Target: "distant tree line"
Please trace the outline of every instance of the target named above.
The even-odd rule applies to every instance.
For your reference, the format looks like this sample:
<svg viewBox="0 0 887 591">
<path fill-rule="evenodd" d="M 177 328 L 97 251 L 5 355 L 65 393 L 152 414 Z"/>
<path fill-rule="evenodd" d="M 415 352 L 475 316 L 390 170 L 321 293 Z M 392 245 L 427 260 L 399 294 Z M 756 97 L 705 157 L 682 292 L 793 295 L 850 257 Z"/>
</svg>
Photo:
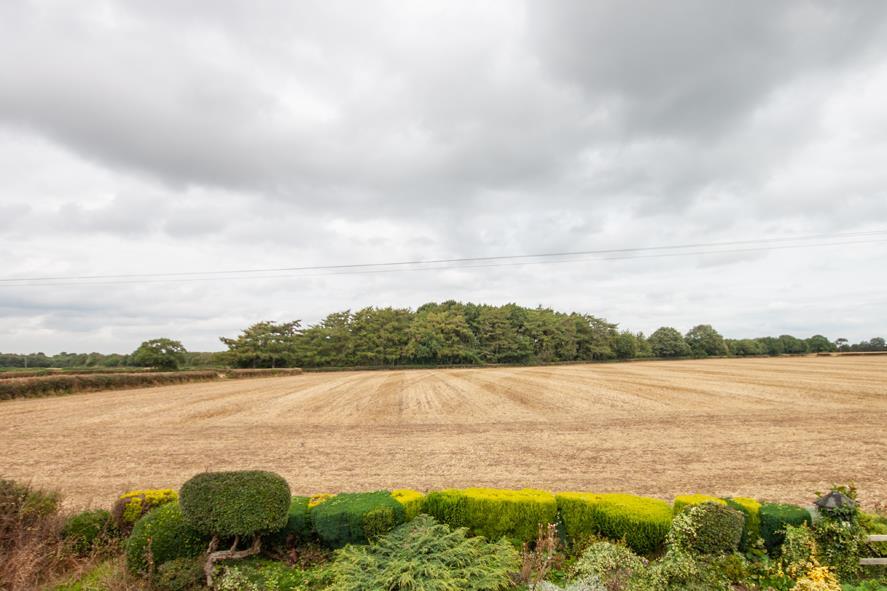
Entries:
<svg viewBox="0 0 887 591">
<path fill-rule="evenodd" d="M 886 351 L 885 339 L 878 337 L 852 345 L 842 338 L 833 342 L 821 335 L 801 339 L 790 335 L 744 339 L 726 339 L 709 324 L 697 325 L 684 334 L 672 327 L 662 327 L 648 335 L 618 329 L 617 325 L 591 315 L 559 312 L 546 308 L 527 308 L 512 304 L 497 306 L 450 301 L 424 304 L 417 309 L 368 307 L 354 312 L 348 310 L 331 314 L 318 323 L 304 328 L 298 320 L 286 322 L 260 322 L 247 327 L 235 338 L 220 337 L 228 351 L 216 353 L 189 352 L 177 341 L 159 338 L 144 342 L 131 355 L 61 353 L 50 357 L 40 353 L 25 355 L 0 353 L 0 367 L 30 368 L 147 367 L 166 369 L 222 366 L 266 368 L 285 367 L 337 367 L 362 366 L 518 364 L 645 358 L 782 355 L 839 351 Z"/>
</svg>

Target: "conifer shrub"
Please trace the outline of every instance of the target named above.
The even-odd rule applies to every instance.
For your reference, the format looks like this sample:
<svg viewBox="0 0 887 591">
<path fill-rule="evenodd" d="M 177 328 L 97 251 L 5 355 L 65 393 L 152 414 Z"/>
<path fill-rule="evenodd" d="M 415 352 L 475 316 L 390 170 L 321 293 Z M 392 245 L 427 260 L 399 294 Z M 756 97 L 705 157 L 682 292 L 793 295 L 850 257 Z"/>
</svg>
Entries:
<svg viewBox="0 0 887 591">
<path fill-rule="evenodd" d="M 788 525 L 798 526 L 805 523 L 812 526 L 812 519 L 808 510 L 792 504 L 762 503 L 759 513 L 761 528 L 761 535 L 768 550 L 771 554 L 777 552 L 785 538 L 785 530 Z"/>
<path fill-rule="evenodd" d="M 96 544 L 111 537 L 116 529 L 112 524 L 110 512 L 101 509 L 79 512 L 67 518 L 61 532 L 64 539 L 68 541 L 77 554 L 88 554 Z"/>
<path fill-rule="evenodd" d="M 720 498 L 708 495 L 701 494 L 678 495 L 676 496 L 673 503 L 673 511 L 674 515 L 678 514 L 685 508 L 689 506 L 697 505 L 708 502 L 726 505 L 726 501 Z"/>
<path fill-rule="evenodd" d="M 404 506 L 406 520 L 408 521 L 413 519 L 423 511 L 425 498 L 424 494 L 411 489 L 397 489 L 390 492 L 392 497 L 402 505 Z"/>
<path fill-rule="evenodd" d="M 111 511 L 112 520 L 117 528 L 124 532 L 130 532 L 136 521 L 151 510 L 162 505 L 178 500 L 178 495 L 173 489 L 142 489 L 127 492 L 119 496 Z"/>
<path fill-rule="evenodd" d="M 190 526 L 203 533 L 219 537 L 245 536 L 272 532 L 282 529 L 287 522 L 291 499 L 289 484 L 280 476 L 271 472 L 257 471 L 233 471 L 229 472 L 206 472 L 194 476 L 182 486 L 180 501 L 183 515 Z"/>
<path fill-rule="evenodd" d="M 427 591 L 494 591 L 512 587 L 509 575 L 519 568 L 518 552 L 505 539 L 491 544 L 481 537 L 468 537 L 465 528 L 452 529 L 427 515 L 420 515 L 412 521 L 402 525 L 367 546 L 350 545 L 338 551 L 330 569 L 332 581 L 329 591 L 370 591 L 408 589 Z"/>
<path fill-rule="evenodd" d="M 207 548 L 208 538 L 189 525 L 184 518 L 179 503 L 167 503 L 150 512 L 137 521 L 125 545 L 127 567 L 130 572 L 143 575 L 165 563 L 178 558 L 192 558 L 201 554 Z"/>
<path fill-rule="evenodd" d="M 350 543 L 363 544 L 391 530 L 405 521 L 405 510 L 403 505 L 394 499 L 388 490 L 362 493 L 342 493 L 328 499 L 310 510 L 311 521 L 315 532 L 322 542 L 333 549 Z"/>
<path fill-rule="evenodd" d="M 667 540 L 670 548 L 675 548 L 697 554 L 725 554 L 737 550 L 742 534 L 745 518 L 743 513 L 720 504 L 711 502 L 707 502 L 689 506 L 674 518 Z"/>
<path fill-rule="evenodd" d="M 552 493 L 533 489 L 509 490 L 482 488 L 469 488 L 465 489 L 450 489 L 430 492 L 425 498 L 423 511 L 451 527 L 466 527 L 471 534 L 484 536 L 489 539 L 497 539 L 504 536 L 513 542 L 529 542 L 535 539 L 540 524 L 552 523 L 556 521 L 557 513 L 557 501 Z"/>
<path fill-rule="evenodd" d="M 725 498 L 728 507 L 742 512 L 745 516 L 745 521 L 739 546 L 739 550 L 744 552 L 753 547 L 756 541 L 760 539 L 760 513 L 761 503 L 754 499 L 741 497 Z"/>
<path fill-rule="evenodd" d="M 623 540 L 631 549 L 640 554 L 648 554 L 662 546 L 671 526 L 672 508 L 667 502 L 657 499 L 621 494 L 561 493 L 556 496 L 557 504 L 568 538 L 575 544 L 599 535 L 612 540 Z"/>
</svg>

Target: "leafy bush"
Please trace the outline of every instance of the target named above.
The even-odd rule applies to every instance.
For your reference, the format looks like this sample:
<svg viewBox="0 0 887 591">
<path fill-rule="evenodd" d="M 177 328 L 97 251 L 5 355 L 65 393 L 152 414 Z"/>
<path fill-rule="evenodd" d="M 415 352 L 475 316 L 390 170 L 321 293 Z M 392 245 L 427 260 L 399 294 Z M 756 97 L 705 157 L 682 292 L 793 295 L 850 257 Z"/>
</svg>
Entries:
<svg viewBox="0 0 887 591">
<path fill-rule="evenodd" d="M 640 554 L 647 554 L 653 552 L 663 544 L 671 526 L 672 514 L 671 506 L 663 500 L 619 494 L 562 493 L 556 495 L 557 503 L 568 536 L 574 542 L 580 542 L 595 536 L 601 536 L 614 540 L 624 540 L 629 547 Z"/>
<path fill-rule="evenodd" d="M 453 527 L 466 527 L 474 535 L 481 535 L 490 539 L 497 539 L 504 536 L 515 542 L 528 542 L 535 539 L 540 524 L 555 522 L 557 514 L 557 501 L 551 493 L 533 489 L 509 490 L 482 488 L 468 488 L 466 489 L 450 489 L 431 492 L 425 497 L 424 512 Z"/>
<path fill-rule="evenodd" d="M 815 524 L 813 529 L 819 551 L 818 556 L 821 563 L 832 568 L 840 579 L 852 579 L 859 575 L 861 568 L 859 564 L 860 553 L 863 543 L 864 533 L 857 520 L 849 521 L 827 517 L 820 520 Z"/>
<path fill-rule="evenodd" d="M 493 591 L 510 587 L 509 574 L 518 568 L 519 562 L 517 551 L 504 540 L 490 544 L 481 537 L 467 537 L 464 527 L 453 530 L 426 515 L 420 515 L 416 519 L 397 528 L 368 546 L 347 546 L 339 551 L 330 568 L 332 582 L 329 591 L 404 591 L 411 590 L 434 591 Z"/>
<path fill-rule="evenodd" d="M 270 472 L 256 471 L 234 471 L 230 472 L 209 472 L 198 474 L 186 482 L 181 489 L 181 501 L 182 513 L 191 527 L 207 534 L 220 537 L 268 533 L 281 529 L 286 523 L 291 500 L 289 485 L 281 476 Z"/>
<path fill-rule="evenodd" d="M 181 508 L 178 503 L 167 503 L 150 512 L 137 521 L 125 545 L 127 568 L 134 574 L 145 574 L 149 572 L 151 562 L 154 568 L 177 558 L 192 558 L 200 555 L 207 546 L 207 540 L 184 519 Z"/>
<path fill-rule="evenodd" d="M 227 564 L 221 567 L 222 571 L 216 583 L 216 590 L 221 591 L 305 591 L 309 589 L 319 589 L 329 582 L 325 566 L 310 568 L 302 568 L 274 560 L 262 559 L 249 559 L 232 564 Z"/>
<path fill-rule="evenodd" d="M 813 533 L 805 523 L 799 526 L 785 526 L 785 538 L 781 547 L 780 563 L 783 570 L 788 576 L 796 579 L 807 571 L 816 562 L 817 547 Z"/>
<path fill-rule="evenodd" d="M 547 581 L 543 581 L 534 588 L 534 591 L 609 591 L 607 587 L 594 575 L 590 575 L 578 579 L 567 584 L 566 586 L 562 587 L 552 582 Z"/>
<path fill-rule="evenodd" d="M 792 590 L 795 591 L 841 591 L 841 587 L 834 575 L 828 567 L 818 566 L 811 569 L 802 578 L 798 579 Z"/>
<path fill-rule="evenodd" d="M 761 526 L 761 535 L 768 550 L 772 553 L 778 550 L 784 539 L 786 526 L 791 525 L 812 524 L 811 514 L 805 509 L 796 505 L 771 503 L 763 503 L 759 511 Z"/>
<path fill-rule="evenodd" d="M 287 520 L 283 528 L 269 536 L 269 542 L 273 545 L 290 547 L 309 540 L 313 534 L 313 530 L 309 510 L 310 497 L 300 496 L 293 496 L 291 500 L 287 516 Z"/>
<path fill-rule="evenodd" d="M 678 515 L 684 508 L 708 502 L 713 503 L 726 504 L 726 501 L 717 497 L 701 494 L 691 494 L 689 495 L 680 495 L 675 498 L 673 504 L 673 514 Z"/>
<path fill-rule="evenodd" d="M 136 521 L 153 508 L 178 500 L 178 495 L 173 489 L 144 489 L 130 491 L 120 495 L 114 505 L 111 512 L 114 523 L 119 530 L 129 532 Z"/>
<path fill-rule="evenodd" d="M 154 579 L 154 586 L 159 591 L 187 591 L 198 588 L 202 584 L 204 576 L 202 560 L 191 558 L 177 558 L 161 564 Z"/>
<path fill-rule="evenodd" d="M 574 572 L 580 580 L 595 577 L 608 589 L 620 589 L 625 587 L 635 571 L 642 569 L 646 564 L 646 560 L 638 556 L 630 549 L 622 544 L 600 541 L 592 544 L 584 551 L 574 566 Z"/>
<path fill-rule="evenodd" d="M 88 554 L 93 548 L 95 543 L 101 540 L 103 536 L 110 536 L 112 528 L 111 515 L 107 510 L 96 509 L 98 510 L 85 511 L 71 516 L 66 520 L 62 530 L 62 535 L 72 546 L 75 552 L 79 554 Z"/>
<path fill-rule="evenodd" d="M 398 489 L 390 492 L 394 499 L 404 506 L 406 520 L 408 521 L 413 519 L 423 511 L 425 498 L 424 494 L 411 489 Z"/>
<path fill-rule="evenodd" d="M 405 519 L 405 510 L 403 505 L 395 500 L 387 490 L 364 493 L 343 493 L 332 497 L 311 509 L 310 515 L 314 530 L 322 541 L 331 547 L 337 548 L 349 543 L 365 543 L 403 523 Z"/>
<path fill-rule="evenodd" d="M 712 591 L 711 587 L 698 587 L 693 585 L 702 583 L 703 573 L 694 557 L 686 552 L 676 551 L 670 551 L 659 560 L 650 563 L 647 567 L 636 570 L 629 584 L 629 590 L 634 591 L 685 591 L 691 589 L 698 589 L 708 591 Z"/>
<path fill-rule="evenodd" d="M 745 516 L 745 520 L 743 528 L 742 537 L 740 541 L 739 549 L 744 552 L 753 547 L 756 541 L 760 539 L 760 512 L 761 504 L 754 499 L 739 497 L 725 499 L 728 507 L 742 512 Z"/>
<path fill-rule="evenodd" d="M 674 518 L 668 538 L 669 546 L 697 554 L 723 554 L 735 551 L 738 547 L 741 537 L 745 518 L 742 512 L 729 508 L 721 504 L 707 502 L 702 504 L 690 506 Z"/>
</svg>

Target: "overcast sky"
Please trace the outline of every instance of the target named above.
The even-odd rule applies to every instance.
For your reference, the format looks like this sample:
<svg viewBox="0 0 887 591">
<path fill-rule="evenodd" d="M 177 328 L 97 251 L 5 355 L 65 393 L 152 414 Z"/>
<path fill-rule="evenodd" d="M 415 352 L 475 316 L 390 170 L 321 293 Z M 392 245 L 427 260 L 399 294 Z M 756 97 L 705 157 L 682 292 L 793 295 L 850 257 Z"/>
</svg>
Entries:
<svg viewBox="0 0 887 591">
<path fill-rule="evenodd" d="M 887 230 L 887 2 L 726 2 L 696 1 L 308 2 L 172 1 L 65 2 L 20 0 L 0 3 L 0 278 L 265 268 L 625 248 Z M 887 243 L 854 239 L 854 244 L 685 256 L 369 274 L 192 281 L 0 286 L 0 352 L 131 351 L 145 338 L 177 337 L 191 350 L 219 350 L 219 339 L 257 321 L 299 319 L 312 324 L 331 311 L 370 305 L 411 307 L 444 299 L 543 306 L 598 315 L 634 331 L 710 323 L 729 337 L 818 333 L 857 340 L 887 333 Z"/>
</svg>

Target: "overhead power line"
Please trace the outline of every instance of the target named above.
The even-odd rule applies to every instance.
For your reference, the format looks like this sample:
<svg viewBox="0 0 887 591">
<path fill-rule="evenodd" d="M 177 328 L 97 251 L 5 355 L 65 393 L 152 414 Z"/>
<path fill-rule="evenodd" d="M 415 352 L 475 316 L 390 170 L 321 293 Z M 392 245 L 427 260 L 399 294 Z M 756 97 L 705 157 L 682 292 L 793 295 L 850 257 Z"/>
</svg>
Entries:
<svg viewBox="0 0 887 591">
<path fill-rule="evenodd" d="M 253 279 L 266 279 L 296 277 L 321 277 L 325 276 L 470 269 L 513 266 L 555 264 L 652 258 L 731 254 L 776 250 L 871 244 L 887 242 L 887 230 L 802 236 L 658 246 L 554 252 L 520 255 L 509 255 L 384 262 L 201 271 L 90 275 L 80 275 L 0 278 L 0 287 L 81 286 Z M 750 245 L 740 248 L 723 247 Z"/>
</svg>

